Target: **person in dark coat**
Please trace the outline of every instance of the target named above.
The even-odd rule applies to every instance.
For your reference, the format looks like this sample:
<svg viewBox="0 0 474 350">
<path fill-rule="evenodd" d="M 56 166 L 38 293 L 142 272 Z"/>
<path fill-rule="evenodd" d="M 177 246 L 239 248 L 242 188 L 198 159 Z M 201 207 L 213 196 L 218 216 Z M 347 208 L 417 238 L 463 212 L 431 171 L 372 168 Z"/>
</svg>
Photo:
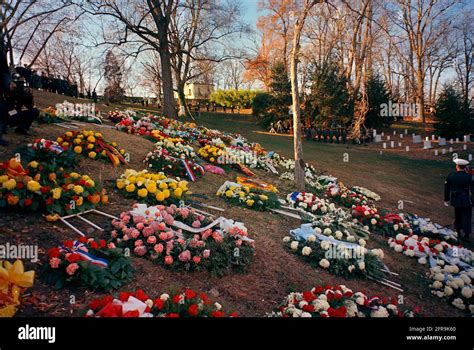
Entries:
<svg viewBox="0 0 474 350">
<path fill-rule="evenodd" d="M 92 93 L 92 98 L 94 102 L 94 103 L 98 103 L 97 102 L 98 97 L 95 88 Z"/>
<path fill-rule="evenodd" d="M 456 230 L 463 241 L 469 242 L 469 237 L 472 230 L 472 207 L 474 203 L 474 182 L 473 175 L 467 171 L 468 161 L 458 158 L 454 160 L 456 167 L 456 171 L 449 174 L 445 182 L 444 199 L 445 205 L 454 207 L 455 217 L 454 225 Z M 461 237 L 461 232 L 462 230 L 463 236 Z"/>
<path fill-rule="evenodd" d="M 16 128 L 15 132 L 20 134 L 29 135 L 29 130 L 33 122 L 39 115 L 39 111 L 34 105 L 33 95 L 30 89 L 25 87 L 25 82 L 20 80 L 13 80 L 9 85 L 9 89 L 5 91 L 0 101 L 0 133 L 6 133 L 7 129 L 7 126 L 15 126 Z"/>
</svg>

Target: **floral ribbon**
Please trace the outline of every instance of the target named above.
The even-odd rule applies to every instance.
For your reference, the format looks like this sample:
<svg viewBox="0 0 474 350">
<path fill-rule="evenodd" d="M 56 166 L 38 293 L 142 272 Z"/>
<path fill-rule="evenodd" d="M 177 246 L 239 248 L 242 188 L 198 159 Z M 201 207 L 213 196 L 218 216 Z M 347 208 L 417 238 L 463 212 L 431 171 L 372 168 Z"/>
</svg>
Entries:
<svg viewBox="0 0 474 350">
<path fill-rule="evenodd" d="M 87 249 L 84 244 L 81 243 L 77 241 L 73 241 L 73 245 L 71 250 L 63 245 L 59 246 L 60 250 L 68 253 L 72 253 L 79 254 L 82 258 L 83 260 L 90 261 L 92 264 L 103 267 L 107 267 L 108 265 L 108 260 L 101 258 L 99 258 L 87 252 Z"/>
</svg>

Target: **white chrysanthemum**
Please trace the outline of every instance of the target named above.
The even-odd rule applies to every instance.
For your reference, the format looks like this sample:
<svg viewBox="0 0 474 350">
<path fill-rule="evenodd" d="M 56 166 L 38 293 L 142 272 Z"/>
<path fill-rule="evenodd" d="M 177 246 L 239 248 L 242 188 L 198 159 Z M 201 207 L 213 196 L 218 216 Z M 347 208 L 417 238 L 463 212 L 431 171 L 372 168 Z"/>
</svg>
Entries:
<svg viewBox="0 0 474 350">
<path fill-rule="evenodd" d="M 360 270 L 365 270 L 365 263 L 364 261 L 360 261 L 359 263 L 358 261 L 358 266 Z"/>
<path fill-rule="evenodd" d="M 354 271 L 355 267 L 354 265 L 350 265 L 348 268 L 348 271 L 351 273 Z"/>
<path fill-rule="evenodd" d="M 443 283 L 439 281 L 434 281 L 432 287 L 435 289 L 439 289 L 443 287 Z"/>
<path fill-rule="evenodd" d="M 381 306 L 376 310 L 373 310 L 371 313 L 371 317 L 388 317 L 389 315 L 387 309 Z"/>
<path fill-rule="evenodd" d="M 323 234 L 327 236 L 331 235 L 332 231 L 330 228 L 325 228 L 323 232 Z"/>
<path fill-rule="evenodd" d="M 312 250 L 310 247 L 306 246 L 302 249 L 302 255 L 307 256 L 309 256 L 311 254 Z"/>
<path fill-rule="evenodd" d="M 445 286 L 444 290 L 444 294 L 447 296 L 449 296 L 453 294 L 454 292 L 452 288 L 448 286 Z"/>
<path fill-rule="evenodd" d="M 170 296 L 167 294 L 165 293 L 161 295 L 160 298 L 162 301 L 166 302 L 169 298 Z"/>
<path fill-rule="evenodd" d="M 371 218 L 371 223 L 372 225 L 376 225 L 377 223 L 377 221 L 374 217 L 372 220 Z"/>
<path fill-rule="evenodd" d="M 467 307 L 464 304 L 463 300 L 461 298 L 457 298 L 453 300 L 452 305 L 456 306 L 455 307 L 459 309 L 463 310 Z"/>
<path fill-rule="evenodd" d="M 469 299 L 472 297 L 473 291 L 471 287 L 467 286 L 466 286 L 462 288 L 461 293 L 464 298 Z"/>
<path fill-rule="evenodd" d="M 359 239 L 359 241 L 358 242 L 360 246 L 365 247 L 366 245 L 366 241 L 363 239 Z"/>
<path fill-rule="evenodd" d="M 403 250 L 403 246 L 399 244 L 398 243 L 395 247 L 395 251 L 398 253 L 402 252 Z"/>
<path fill-rule="evenodd" d="M 293 250 L 297 250 L 298 248 L 299 242 L 297 241 L 292 241 L 290 245 L 290 248 Z"/>
<path fill-rule="evenodd" d="M 329 267 L 330 265 L 329 261 L 326 259 L 321 259 L 319 263 L 319 264 L 322 268 L 326 268 L 325 269 Z"/>
<path fill-rule="evenodd" d="M 440 273 L 436 273 L 438 274 L 435 274 L 434 279 L 437 281 L 444 281 L 444 274 Z"/>
<path fill-rule="evenodd" d="M 308 236 L 307 239 L 308 242 L 315 242 L 316 240 L 316 236 L 311 234 L 311 235 Z"/>
<path fill-rule="evenodd" d="M 315 233 L 317 234 L 321 234 L 322 232 L 322 230 L 318 227 L 315 228 Z"/>
<path fill-rule="evenodd" d="M 286 243 L 290 242 L 291 238 L 290 236 L 286 236 L 283 238 L 283 242 Z"/>
</svg>

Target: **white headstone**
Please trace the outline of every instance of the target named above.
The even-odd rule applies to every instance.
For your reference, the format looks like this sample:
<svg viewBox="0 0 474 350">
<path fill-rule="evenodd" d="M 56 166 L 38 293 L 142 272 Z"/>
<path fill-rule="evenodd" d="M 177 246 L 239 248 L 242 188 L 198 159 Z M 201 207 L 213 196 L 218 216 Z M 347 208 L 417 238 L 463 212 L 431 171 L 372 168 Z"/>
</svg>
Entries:
<svg viewBox="0 0 474 350">
<path fill-rule="evenodd" d="M 470 135 L 464 135 L 464 142 L 470 142 Z"/>
<path fill-rule="evenodd" d="M 400 138 L 403 138 L 403 134 L 400 134 Z"/>
<path fill-rule="evenodd" d="M 431 143 L 431 141 L 430 140 L 426 140 L 422 143 L 424 143 L 423 149 L 430 149 L 432 148 Z"/>
<path fill-rule="evenodd" d="M 382 140 L 382 139 L 381 135 L 375 135 L 374 142 L 381 142 Z"/>
<path fill-rule="evenodd" d="M 438 156 L 438 150 L 435 150 L 434 153 L 435 156 Z"/>
<path fill-rule="evenodd" d="M 413 135 L 413 143 L 418 144 L 416 143 L 420 143 L 422 142 L 421 137 L 420 135 Z"/>
<path fill-rule="evenodd" d="M 383 146 L 383 148 L 386 149 L 387 147 L 387 145 L 384 141 Z"/>
<path fill-rule="evenodd" d="M 383 133 L 382 131 L 381 136 L 384 136 L 384 132 Z"/>
<path fill-rule="evenodd" d="M 465 143 L 463 146 L 463 150 L 467 150 L 467 146 Z"/>
<path fill-rule="evenodd" d="M 452 153 L 453 152 L 453 148 L 451 147 L 449 147 L 449 152 Z"/>
<path fill-rule="evenodd" d="M 408 134 L 408 129 L 405 129 L 405 134 Z"/>
<path fill-rule="evenodd" d="M 446 154 L 446 148 L 445 150 L 443 147 L 442 152 L 443 155 Z"/>
<path fill-rule="evenodd" d="M 456 138 L 455 142 L 458 143 L 459 143 L 459 138 Z"/>
<path fill-rule="evenodd" d="M 375 128 L 373 131 L 373 137 L 375 138 L 377 134 L 377 130 Z"/>
<path fill-rule="evenodd" d="M 432 135 L 431 140 L 434 141 L 435 139 L 435 135 Z"/>
<path fill-rule="evenodd" d="M 394 148 L 394 141 L 391 141 L 390 144 L 391 148 Z"/>
<path fill-rule="evenodd" d="M 441 146 L 445 146 L 446 144 L 446 140 L 445 138 L 441 138 L 441 137 L 437 140 L 439 141 L 438 145 Z"/>
<path fill-rule="evenodd" d="M 387 136 L 387 141 L 390 141 L 390 136 Z"/>
<path fill-rule="evenodd" d="M 402 147 L 402 143 L 400 141 L 398 144 L 398 147 Z"/>
<path fill-rule="evenodd" d="M 450 144 L 453 144 L 453 139 L 450 139 Z"/>
<path fill-rule="evenodd" d="M 409 149 L 409 146 L 406 146 L 406 150 L 408 153 Z"/>
<path fill-rule="evenodd" d="M 468 161 L 472 161 L 472 154 L 469 154 L 468 157 Z"/>
</svg>

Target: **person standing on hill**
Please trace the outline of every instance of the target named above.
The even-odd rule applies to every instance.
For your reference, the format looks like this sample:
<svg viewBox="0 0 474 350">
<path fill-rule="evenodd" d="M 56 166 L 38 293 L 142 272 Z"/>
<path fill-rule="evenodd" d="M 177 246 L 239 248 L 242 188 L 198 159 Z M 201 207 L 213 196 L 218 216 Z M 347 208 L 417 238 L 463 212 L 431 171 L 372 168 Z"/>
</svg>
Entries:
<svg viewBox="0 0 474 350">
<path fill-rule="evenodd" d="M 454 226 L 460 238 L 464 241 L 469 242 L 469 237 L 472 230 L 472 207 L 474 203 L 474 179 L 472 174 L 467 171 L 469 162 L 458 158 L 453 161 L 456 165 L 456 171 L 449 174 L 445 182 L 444 200 L 446 206 L 454 206 L 455 218 Z M 463 235 L 461 238 L 461 232 L 462 231 Z"/>
</svg>

